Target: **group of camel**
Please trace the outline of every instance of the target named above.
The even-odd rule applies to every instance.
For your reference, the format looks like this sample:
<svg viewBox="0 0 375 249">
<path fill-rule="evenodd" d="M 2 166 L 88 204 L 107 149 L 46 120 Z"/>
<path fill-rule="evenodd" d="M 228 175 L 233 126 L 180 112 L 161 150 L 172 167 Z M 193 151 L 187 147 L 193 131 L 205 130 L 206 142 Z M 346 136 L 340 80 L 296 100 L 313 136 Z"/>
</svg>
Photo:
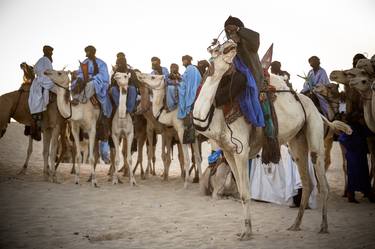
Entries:
<svg viewBox="0 0 375 249">
<path fill-rule="evenodd" d="M 231 39 L 222 44 L 217 44 L 208 48 L 211 55 L 211 69 L 204 82 L 194 105 L 193 118 L 196 131 L 208 138 L 222 149 L 235 181 L 244 211 L 243 229 L 240 235 L 241 240 L 250 239 L 252 232 L 250 213 L 250 191 L 248 162 L 258 154 L 263 144 L 263 129 L 251 126 L 242 115 L 231 123 L 227 124 L 222 108 L 214 107 L 214 99 L 221 78 L 232 66 L 237 46 Z M 298 167 L 303 186 L 302 201 L 295 221 L 290 230 L 300 230 L 300 224 L 312 190 L 312 184 L 308 168 L 308 159 L 312 162 L 322 198 L 322 220 L 320 233 L 328 233 L 327 214 L 327 204 L 329 189 L 325 173 L 328 163 L 326 149 L 332 141 L 325 141 L 325 127 L 331 129 L 330 134 L 341 131 L 350 134 L 351 128 L 341 121 L 330 121 L 319 112 L 310 98 L 299 93 L 297 99 L 285 82 L 283 77 L 271 74 L 269 83 L 276 88 L 274 106 L 278 119 L 278 139 L 281 144 L 288 144 L 293 158 Z M 162 134 L 162 158 L 164 166 L 164 180 L 168 180 L 168 172 L 171 161 L 171 145 L 173 138 L 183 142 L 184 122 L 177 118 L 177 110 L 169 112 L 163 108 L 166 91 L 164 75 L 152 75 L 134 71 L 141 84 L 141 91 L 152 91 L 153 96 L 150 110 L 142 114 L 141 122 L 147 127 L 141 130 L 126 110 L 126 94 L 131 74 L 117 72 L 114 76 L 120 90 L 120 104 L 112 120 L 112 138 L 115 148 L 114 168 L 112 174 L 112 181 L 114 185 L 119 182 L 120 141 L 123 140 L 124 163 L 128 169 L 130 185 L 136 185 L 131 158 L 131 146 L 133 137 L 137 137 L 138 157 L 136 166 L 140 165 L 142 178 L 150 172 L 154 174 L 154 133 Z M 56 181 L 55 163 L 58 138 L 63 126 L 69 121 L 75 144 L 75 161 L 78 167 L 75 171 L 75 182 L 79 184 L 81 158 L 79 138 L 79 129 L 84 130 L 89 136 L 89 160 L 91 167 L 91 181 L 93 186 L 97 185 L 95 174 L 96 123 L 100 111 L 90 101 L 73 106 L 70 102 L 69 95 L 70 71 L 47 70 L 45 74 L 56 84 L 57 92 L 56 101 L 49 104 L 46 115 L 55 122 L 53 126 L 43 125 L 43 141 L 44 172 L 52 181 Z M 180 163 L 184 178 L 184 187 L 188 187 L 188 179 L 190 162 L 189 147 L 191 149 L 198 176 L 202 175 L 200 150 L 198 140 L 191 145 L 178 143 Z M 14 97 L 0 97 L 0 103 L 7 103 L 8 109 L 1 119 L 0 130 L 5 130 L 10 117 L 26 125 L 31 125 L 31 115 L 27 119 L 18 113 L 21 108 L 27 108 L 27 102 L 8 101 L 21 93 L 17 92 L 9 93 Z M 148 142 L 148 162 L 145 174 L 142 165 L 142 148 L 146 139 Z M 335 85 L 330 88 L 316 89 L 321 95 L 328 95 L 335 91 Z M 355 72 L 345 73 L 345 77 L 351 77 L 349 85 L 356 88 L 356 77 L 352 77 Z M 372 92 L 371 84 L 366 91 Z M 331 105 L 334 113 L 336 107 Z"/>
</svg>

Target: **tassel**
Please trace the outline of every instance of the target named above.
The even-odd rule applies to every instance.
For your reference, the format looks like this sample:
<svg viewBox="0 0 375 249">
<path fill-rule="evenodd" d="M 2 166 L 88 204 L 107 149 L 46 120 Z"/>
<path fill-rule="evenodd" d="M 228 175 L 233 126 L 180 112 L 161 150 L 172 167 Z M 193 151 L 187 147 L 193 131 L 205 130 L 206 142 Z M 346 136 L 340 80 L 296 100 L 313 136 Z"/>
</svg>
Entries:
<svg viewBox="0 0 375 249">
<path fill-rule="evenodd" d="M 277 138 L 273 138 L 266 136 L 264 136 L 264 141 L 262 151 L 261 160 L 262 158 L 262 163 L 267 164 L 271 163 L 278 164 L 280 161 L 281 157 L 280 150 L 280 146 Z"/>
</svg>

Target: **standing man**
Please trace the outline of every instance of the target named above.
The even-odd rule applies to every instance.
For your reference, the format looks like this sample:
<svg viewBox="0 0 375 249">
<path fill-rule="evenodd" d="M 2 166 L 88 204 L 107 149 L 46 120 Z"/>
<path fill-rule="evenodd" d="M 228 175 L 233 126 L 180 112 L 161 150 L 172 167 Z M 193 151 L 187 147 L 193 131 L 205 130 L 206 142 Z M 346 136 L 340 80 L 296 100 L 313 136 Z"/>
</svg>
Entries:
<svg viewBox="0 0 375 249">
<path fill-rule="evenodd" d="M 112 110 L 112 106 L 108 95 L 109 77 L 108 69 L 106 63 L 102 60 L 96 57 L 96 48 L 90 45 L 85 48 L 86 58 L 81 64 L 78 71 L 77 75 L 77 79 L 73 82 L 72 87 L 72 93 L 73 97 L 72 104 L 76 105 L 80 103 L 86 103 L 92 97 L 96 94 L 96 97 L 99 102 L 101 106 L 101 114 L 98 121 L 99 125 L 99 130 L 98 134 L 99 140 L 107 140 L 109 136 L 109 119 L 111 116 Z"/>
<path fill-rule="evenodd" d="M 44 72 L 49 69 L 53 69 L 52 63 L 53 61 L 52 57 L 53 53 L 53 47 L 46 45 L 43 49 L 44 56 L 37 61 L 34 67 L 34 70 L 36 74 L 36 77 L 33 81 L 31 87 L 28 101 L 30 110 L 32 117 L 33 122 L 31 126 L 31 134 L 34 140 L 41 141 L 42 116 L 42 112 L 46 110 L 49 102 L 49 92 L 51 89 L 54 93 L 56 91 L 53 89 L 54 85 L 53 81 L 51 79 L 44 75 Z"/>
<path fill-rule="evenodd" d="M 310 65 L 312 68 L 309 72 L 307 76 L 306 82 L 304 83 L 304 87 L 302 91 L 300 92 L 305 94 L 312 90 L 317 84 L 321 84 L 326 85 L 330 83 L 329 79 L 326 72 L 323 68 L 320 67 L 320 59 L 316 56 L 311 56 L 308 61 Z"/>
</svg>

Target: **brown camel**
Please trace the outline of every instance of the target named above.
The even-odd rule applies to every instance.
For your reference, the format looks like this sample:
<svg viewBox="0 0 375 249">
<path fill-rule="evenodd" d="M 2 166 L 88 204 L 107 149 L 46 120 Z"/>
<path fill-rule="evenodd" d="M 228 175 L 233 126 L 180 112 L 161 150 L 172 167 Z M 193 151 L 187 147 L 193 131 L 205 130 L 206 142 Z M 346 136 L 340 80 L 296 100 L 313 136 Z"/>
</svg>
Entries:
<svg viewBox="0 0 375 249">
<path fill-rule="evenodd" d="M 0 96 L 0 130 L 2 134 L 4 134 L 8 123 L 12 117 L 14 119 L 18 122 L 30 127 L 32 120 L 28 103 L 29 91 L 32 81 L 35 77 L 33 68 L 25 63 L 21 63 L 21 67 L 24 72 L 24 83 L 18 91 L 14 91 Z M 57 147 L 57 142 L 61 127 L 64 121 L 57 109 L 56 98 L 55 99 L 51 93 L 50 98 L 50 102 L 46 111 L 42 113 L 43 121 L 42 125 L 43 139 L 43 150 L 44 168 L 43 172 L 46 179 L 50 178 L 53 182 L 57 182 L 55 171 L 55 166 Z M 27 159 L 20 173 L 25 173 L 27 168 L 28 159 L 32 151 L 32 142 L 30 137 L 29 139 L 29 146 Z"/>
</svg>

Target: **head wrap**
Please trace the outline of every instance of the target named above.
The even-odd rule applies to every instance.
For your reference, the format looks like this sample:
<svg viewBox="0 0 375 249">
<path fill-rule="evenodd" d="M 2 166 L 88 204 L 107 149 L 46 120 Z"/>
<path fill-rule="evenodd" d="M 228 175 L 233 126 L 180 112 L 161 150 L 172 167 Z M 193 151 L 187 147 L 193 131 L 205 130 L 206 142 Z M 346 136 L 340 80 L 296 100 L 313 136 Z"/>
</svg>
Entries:
<svg viewBox="0 0 375 249">
<path fill-rule="evenodd" d="M 96 48 L 94 46 L 90 45 L 85 48 L 85 52 L 89 52 L 90 50 L 94 55 L 96 52 Z"/>
<path fill-rule="evenodd" d="M 183 57 L 182 55 L 182 60 L 186 60 L 191 61 L 193 58 L 189 55 L 184 55 Z"/>
<path fill-rule="evenodd" d="M 228 26 L 229 25 L 234 25 L 238 27 L 243 28 L 244 26 L 243 22 L 238 18 L 236 17 L 229 16 L 227 20 L 225 21 L 224 28 Z"/>
<path fill-rule="evenodd" d="M 53 50 L 53 48 L 51 46 L 47 45 L 46 44 L 43 48 L 43 53 L 45 54 L 49 52 L 52 52 Z"/>
</svg>

